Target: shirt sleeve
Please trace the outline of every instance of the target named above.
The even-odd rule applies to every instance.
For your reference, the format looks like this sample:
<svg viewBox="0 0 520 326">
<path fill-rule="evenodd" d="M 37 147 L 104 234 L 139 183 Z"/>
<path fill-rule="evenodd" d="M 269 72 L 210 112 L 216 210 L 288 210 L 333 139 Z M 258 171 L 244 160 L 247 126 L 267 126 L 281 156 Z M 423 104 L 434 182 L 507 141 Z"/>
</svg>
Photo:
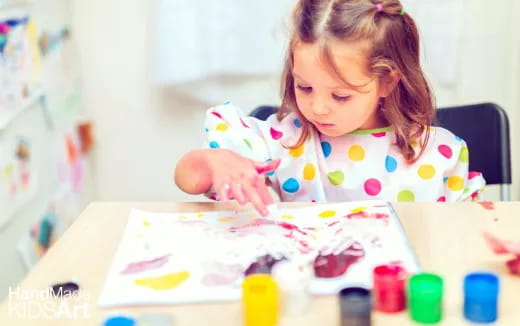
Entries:
<svg viewBox="0 0 520 326">
<path fill-rule="evenodd" d="M 458 153 L 458 157 L 453 168 L 447 171 L 444 180 L 444 185 L 446 197 L 446 201 L 451 202 L 457 201 L 476 200 L 478 199 L 478 195 L 482 192 L 486 182 L 481 172 L 468 171 L 469 165 L 469 151 L 467 145 L 464 141 L 461 141 L 460 149 Z"/>
<path fill-rule="evenodd" d="M 206 135 L 205 140 L 205 148 L 220 148 L 234 151 L 243 156 L 261 162 L 265 162 L 271 158 L 267 142 L 262 133 L 262 126 L 265 122 L 252 117 L 246 117 L 241 110 L 236 107 L 229 101 L 224 104 L 210 108 L 206 113 L 205 126 Z"/>
</svg>

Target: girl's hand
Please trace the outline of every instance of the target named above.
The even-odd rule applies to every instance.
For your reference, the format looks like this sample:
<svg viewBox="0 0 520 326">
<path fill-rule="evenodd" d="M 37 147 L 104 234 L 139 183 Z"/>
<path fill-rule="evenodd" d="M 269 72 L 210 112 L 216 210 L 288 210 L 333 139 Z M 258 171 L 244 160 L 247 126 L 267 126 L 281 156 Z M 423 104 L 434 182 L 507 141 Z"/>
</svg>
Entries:
<svg viewBox="0 0 520 326">
<path fill-rule="evenodd" d="M 268 212 L 266 206 L 272 204 L 273 200 L 266 185 L 265 174 L 276 170 L 280 164 L 280 158 L 269 162 L 257 162 L 242 156 L 232 151 L 223 149 L 212 149 L 211 159 L 206 160 L 209 168 L 213 187 L 222 202 L 226 202 L 232 197 L 242 205 L 250 202 L 262 216 L 267 216 Z"/>
</svg>

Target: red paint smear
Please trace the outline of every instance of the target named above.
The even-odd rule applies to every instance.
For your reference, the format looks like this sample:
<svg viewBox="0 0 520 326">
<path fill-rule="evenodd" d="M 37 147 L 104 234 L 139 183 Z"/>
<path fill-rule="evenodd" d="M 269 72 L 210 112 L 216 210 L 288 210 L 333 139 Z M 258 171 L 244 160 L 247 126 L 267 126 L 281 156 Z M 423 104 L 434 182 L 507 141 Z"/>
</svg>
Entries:
<svg viewBox="0 0 520 326">
<path fill-rule="evenodd" d="M 223 119 L 222 116 L 217 112 L 213 111 L 210 113 L 221 119 Z"/>
<path fill-rule="evenodd" d="M 490 201 L 482 201 L 477 203 L 487 210 L 494 210 L 495 208 L 494 203 Z"/>
<path fill-rule="evenodd" d="M 354 213 L 346 215 L 346 217 L 350 219 L 355 218 L 370 218 L 381 219 L 385 219 L 389 217 L 389 215 L 384 213 L 373 213 L 369 214 L 369 213 L 363 211 L 363 212 Z"/>
<path fill-rule="evenodd" d="M 330 227 L 334 226 L 335 225 L 339 224 L 339 221 L 335 221 L 327 225 Z"/>
<path fill-rule="evenodd" d="M 520 275 L 520 256 L 508 261 L 507 264 L 508 268 L 510 272 L 511 273 L 515 275 Z"/>
<path fill-rule="evenodd" d="M 302 234 L 303 235 L 307 235 L 307 233 L 303 231 L 298 227 L 295 225 L 289 223 L 283 222 L 279 222 L 278 225 L 287 230 L 292 231 L 296 231 Z"/>
<path fill-rule="evenodd" d="M 321 255 L 317 257 L 314 262 L 314 268 L 316 277 L 323 278 L 331 278 L 338 277 L 346 273 L 349 267 L 357 262 L 365 256 L 365 252 L 363 248 L 360 243 L 355 242 L 344 250 L 338 255 Z"/>
<path fill-rule="evenodd" d="M 154 269 L 157 269 L 161 267 L 167 263 L 169 255 L 166 255 L 161 257 L 153 259 L 154 260 L 136 262 L 128 264 L 125 269 L 120 273 L 122 274 L 130 274 L 137 273 Z"/>
</svg>

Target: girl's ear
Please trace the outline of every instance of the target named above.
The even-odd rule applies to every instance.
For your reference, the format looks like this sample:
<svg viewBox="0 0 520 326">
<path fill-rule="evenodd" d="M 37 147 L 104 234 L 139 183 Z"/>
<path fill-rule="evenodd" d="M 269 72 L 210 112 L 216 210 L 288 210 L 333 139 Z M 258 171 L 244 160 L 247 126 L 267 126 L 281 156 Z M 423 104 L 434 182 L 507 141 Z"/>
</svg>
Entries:
<svg viewBox="0 0 520 326">
<path fill-rule="evenodd" d="M 393 70 L 380 79 L 379 84 L 379 97 L 385 98 L 389 96 L 395 88 L 400 80 L 400 75 L 397 71 Z"/>
</svg>

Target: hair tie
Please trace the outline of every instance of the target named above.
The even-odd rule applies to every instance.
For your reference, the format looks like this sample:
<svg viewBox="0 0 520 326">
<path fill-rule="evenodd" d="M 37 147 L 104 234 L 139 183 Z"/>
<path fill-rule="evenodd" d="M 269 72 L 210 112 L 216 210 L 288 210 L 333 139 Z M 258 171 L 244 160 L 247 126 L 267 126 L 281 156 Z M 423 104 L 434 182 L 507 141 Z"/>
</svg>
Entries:
<svg viewBox="0 0 520 326">
<path fill-rule="evenodd" d="M 380 4 L 376 4 L 376 8 L 377 12 L 382 12 L 383 10 L 383 4 L 379 3 Z"/>
</svg>

